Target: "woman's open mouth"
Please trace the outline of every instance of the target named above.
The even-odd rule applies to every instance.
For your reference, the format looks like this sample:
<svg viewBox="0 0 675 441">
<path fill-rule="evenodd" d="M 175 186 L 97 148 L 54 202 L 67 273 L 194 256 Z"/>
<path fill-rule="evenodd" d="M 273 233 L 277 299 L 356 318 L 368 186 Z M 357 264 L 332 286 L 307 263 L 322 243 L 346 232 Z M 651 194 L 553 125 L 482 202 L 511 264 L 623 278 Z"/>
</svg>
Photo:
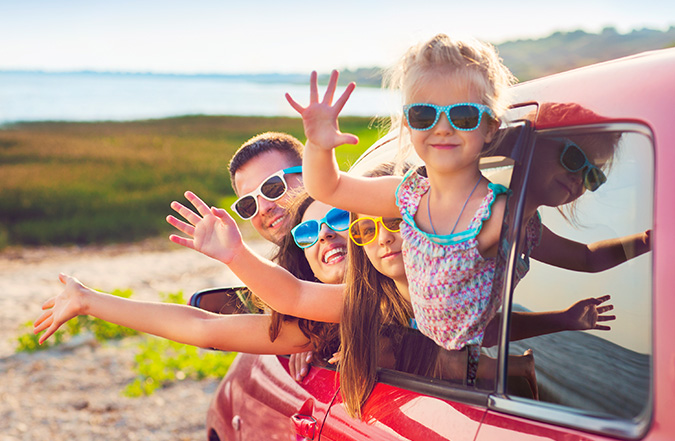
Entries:
<svg viewBox="0 0 675 441">
<path fill-rule="evenodd" d="M 322 257 L 322 262 L 326 264 L 333 264 L 337 263 L 341 261 L 346 257 L 347 251 L 346 247 L 339 246 L 331 249 L 324 253 Z"/>
</svg>

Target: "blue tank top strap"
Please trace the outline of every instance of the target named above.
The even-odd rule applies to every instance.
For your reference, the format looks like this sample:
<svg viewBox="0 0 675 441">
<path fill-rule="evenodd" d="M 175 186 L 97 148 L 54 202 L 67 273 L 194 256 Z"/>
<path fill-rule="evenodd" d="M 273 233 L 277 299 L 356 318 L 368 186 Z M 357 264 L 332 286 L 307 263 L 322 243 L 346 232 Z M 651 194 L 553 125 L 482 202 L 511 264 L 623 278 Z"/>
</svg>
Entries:
<svg viewBox="0 0 675 441">
<path fill-rule="evenodd" d="M 510 190 L 502 185 L 489 182 L 488 185 L 489 192 L 471 222 L 467 231 L 474 231 L 475 233 L 474 237 L 479 234 L 485 221 L 491 218 L 492 214 L 492 208 L 498 196 L 502 194 L 508 194 Z"/>
</svg>

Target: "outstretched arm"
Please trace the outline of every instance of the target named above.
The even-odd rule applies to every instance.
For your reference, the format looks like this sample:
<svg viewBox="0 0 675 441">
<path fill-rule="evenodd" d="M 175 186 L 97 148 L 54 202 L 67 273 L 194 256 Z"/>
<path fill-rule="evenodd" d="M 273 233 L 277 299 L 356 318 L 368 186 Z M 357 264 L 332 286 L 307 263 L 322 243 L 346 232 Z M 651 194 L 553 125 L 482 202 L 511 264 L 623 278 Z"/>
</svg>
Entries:
<svg viewBox="0 0 675 441">
<path fill-rule="evenodd" d="M 398 216 L 398 210 L 395 203 L 395 191 L 401 179 L 395 177 L 367 178 L 357 177 L 340 172 L 335 156 L 334 149 L 343 144 L 358 144 L 358 139 L 355 135 L 343 133 L 339 130 L 338 116 L 355 87 L 355 83 L 350 83 L 344 92 L 333 105 L 333 101 L 339 74 L 333 70 L 323 100 L 319 103 L 317 72 L 312 72 L 310 79 L 310 101 L 308 107 L 303 107 L 286 93 L 286 98 L 293 108 L 302 116 L 305 133 L 307 140 L 303 156 L 303 178 L 304 186 L 312 197 L 325 203 L 348 211 L 379 216 Z"/>
<path fill-rule="evenodd" d="M 63 291 L 57 296 L 45 302 L 42 308 L 44 311 L 34 324 L 34 333 L 45 331 L 38 341 L 42 343 L 67 321 L 79 315 L 90 315 L 106 321 L 182 343 L 200 347 L 252 353 L 283 354 L 305 351 L 309 348 L 309 341 L 294 322 L 285 322 L 279 336 L 274 342 L 270 341 L 268 331 L 270 320 L 269 316 L 256 314 L 224 315 L 215 314 L 186 305 L 170 304 L 131 300 L 96 291 L 87 287 L 73 277 L 62 274 L 58 277 L 65 286 Z"/>
<path fill-rule="evenodd" d="M 543 312 L 511 312 L 510 342 L 563 331 L 582 330 L 600 330 L 609 331 L 611 327 L 600 323 L 615 320 L 617 316 L 605 314 L 614 309 L 612 304 L 602 304 L 610 300 L 610 295 L 580 300 L 564 310 Z M 483 344 L 486 348 L 498 344 L 498 329 L 500 325 L 501 312 L 492 319 L 486 329 Z"/>
<path fill-rule="evenodd" d="M 176 201 L 172 202 L 172 208 L 189 222 L 184 222 L 172 216 L 167 217 L 168 222 L 189 237 L 171 235 L 170 240 L 178 244 L 198 251 L 227 265 L 246 286 L 273 309 L 281 313 L 323 322 L 339 322 L 342 309 L 344 286 L 309 282 L 298 279 L 282 267 L 257 254 L 244 243 L 235 222 L 225 210 L 207 206 L 201 199 L 191 192 L 186 192 L 185 196 L 193 204 L 199 215 Z"/>
<path fill-rule="evenodd" d="M 558 236 L 546 227 L 544 225 L 540 245 L 532 250 L 531 256 L 535 259 L 551 265 L 575 271 L 590 272 L 598 272 L 610 269 L 626 261 L 643 254 L 651 250 L 651 230 L 636 234 L 618 238 L 600 241 L 589 244 L 583 244 Z"/>
</svg>

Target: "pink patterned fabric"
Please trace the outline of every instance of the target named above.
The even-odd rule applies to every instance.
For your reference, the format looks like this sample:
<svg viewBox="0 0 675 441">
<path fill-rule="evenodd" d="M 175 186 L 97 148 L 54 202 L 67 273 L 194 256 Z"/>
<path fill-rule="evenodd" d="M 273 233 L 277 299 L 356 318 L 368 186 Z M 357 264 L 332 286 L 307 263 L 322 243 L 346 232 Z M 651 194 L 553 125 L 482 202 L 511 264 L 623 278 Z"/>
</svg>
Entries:
<svg viewBox="0 0 675 441">
<path fill-rule="evenodd" d="M 414 216 L 418 209 L 422 195 L 428 191 L 429 184 L 426 178 L 411 169 L 395 193 L 402 216 L 401 231 L 403 239 L 403 256 L 414 314 L 418 329 L 441 346 L 450 350 L 457 350 L 469 345 L 480 345 L 483 339 L 484 329 L 500 307 L 501 299 L 491 295 L 496 258 L 483 258 L 478 251 L 476 238 L 480 231 L 484 221 L 490 218 L 492 206 L 497 195 L 508 192 L 504 186 L 490 183 L 488 193 L 474 216 L 469 228 L 465 231 L 445 236 L 434 235 L 421 231 L 414 222 Z M 526 261 L 532 246 L 537 242 L 542 227 L 528 224 L 528 235 Z M 526 268 L 517 275 L 518 279 L 528 272 Z M 535 239 L 530 241 L 530 229 Z"/>
</svg>

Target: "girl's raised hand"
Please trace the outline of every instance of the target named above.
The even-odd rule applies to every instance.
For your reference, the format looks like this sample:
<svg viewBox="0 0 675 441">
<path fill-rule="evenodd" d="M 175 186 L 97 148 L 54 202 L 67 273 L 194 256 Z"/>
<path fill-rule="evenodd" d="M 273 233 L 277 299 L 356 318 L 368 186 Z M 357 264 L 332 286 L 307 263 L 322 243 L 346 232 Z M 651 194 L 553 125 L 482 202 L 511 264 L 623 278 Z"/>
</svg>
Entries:
<svg viewBox="0 0 675 441">
<path fill-rule="evenodd" d="M 184 195 L 197 210 L 198 214 L 176 201 L 171 203 L 171 207 L 179 214 L 189 222 L 184 222 L 171 215 L 167 216 L 167 222 L 191 238 L 182 237 L 174 234 L 170 236 L 170 240 L 175 243 L 195 250 L 215 259 L 227 264 L 233 260 L 242 244 L 241 234 L 234 220 L 225 210 L 208 206 L 197 196 L 188 190 Z"/>
<path fill-rule="evenodd" d="M 332 103 L 337 85 L 339 74 L 335 69 L 331 74 L 327 89 L 321 102 L 319 100 L 317 72 L 312 72 L 310 78 L 310 101 L 308 106 L 304 107 L 299 104 L 287 93 L 286 98 L 291 106 L 302 116 L 305 133 L 309 143 L 325 149 L 332 149 L 343 144 L 357 144 L 359 139 L 355 135 L 340 132 L 338 122 L 338 116 L 355 87 L 353 82 L 348 85 L 343 93 L 336 102 Z"/>
<path fill-rule="evenodd" d="M 64 290 L 59 295 L 48 300 L 42 305 L 43 312 L 33 325 L 33 331 L 35 335 L 44 330 L 47 330 L 39 339 L 39 344 L 41 344 L 48 338 L 57 331 L 60 326 L 69 320 L 85 312 L 84 296 L 88 288 L 75 278 L 61 273 L 58 278 L 65 286 Z"/>
</svg>

